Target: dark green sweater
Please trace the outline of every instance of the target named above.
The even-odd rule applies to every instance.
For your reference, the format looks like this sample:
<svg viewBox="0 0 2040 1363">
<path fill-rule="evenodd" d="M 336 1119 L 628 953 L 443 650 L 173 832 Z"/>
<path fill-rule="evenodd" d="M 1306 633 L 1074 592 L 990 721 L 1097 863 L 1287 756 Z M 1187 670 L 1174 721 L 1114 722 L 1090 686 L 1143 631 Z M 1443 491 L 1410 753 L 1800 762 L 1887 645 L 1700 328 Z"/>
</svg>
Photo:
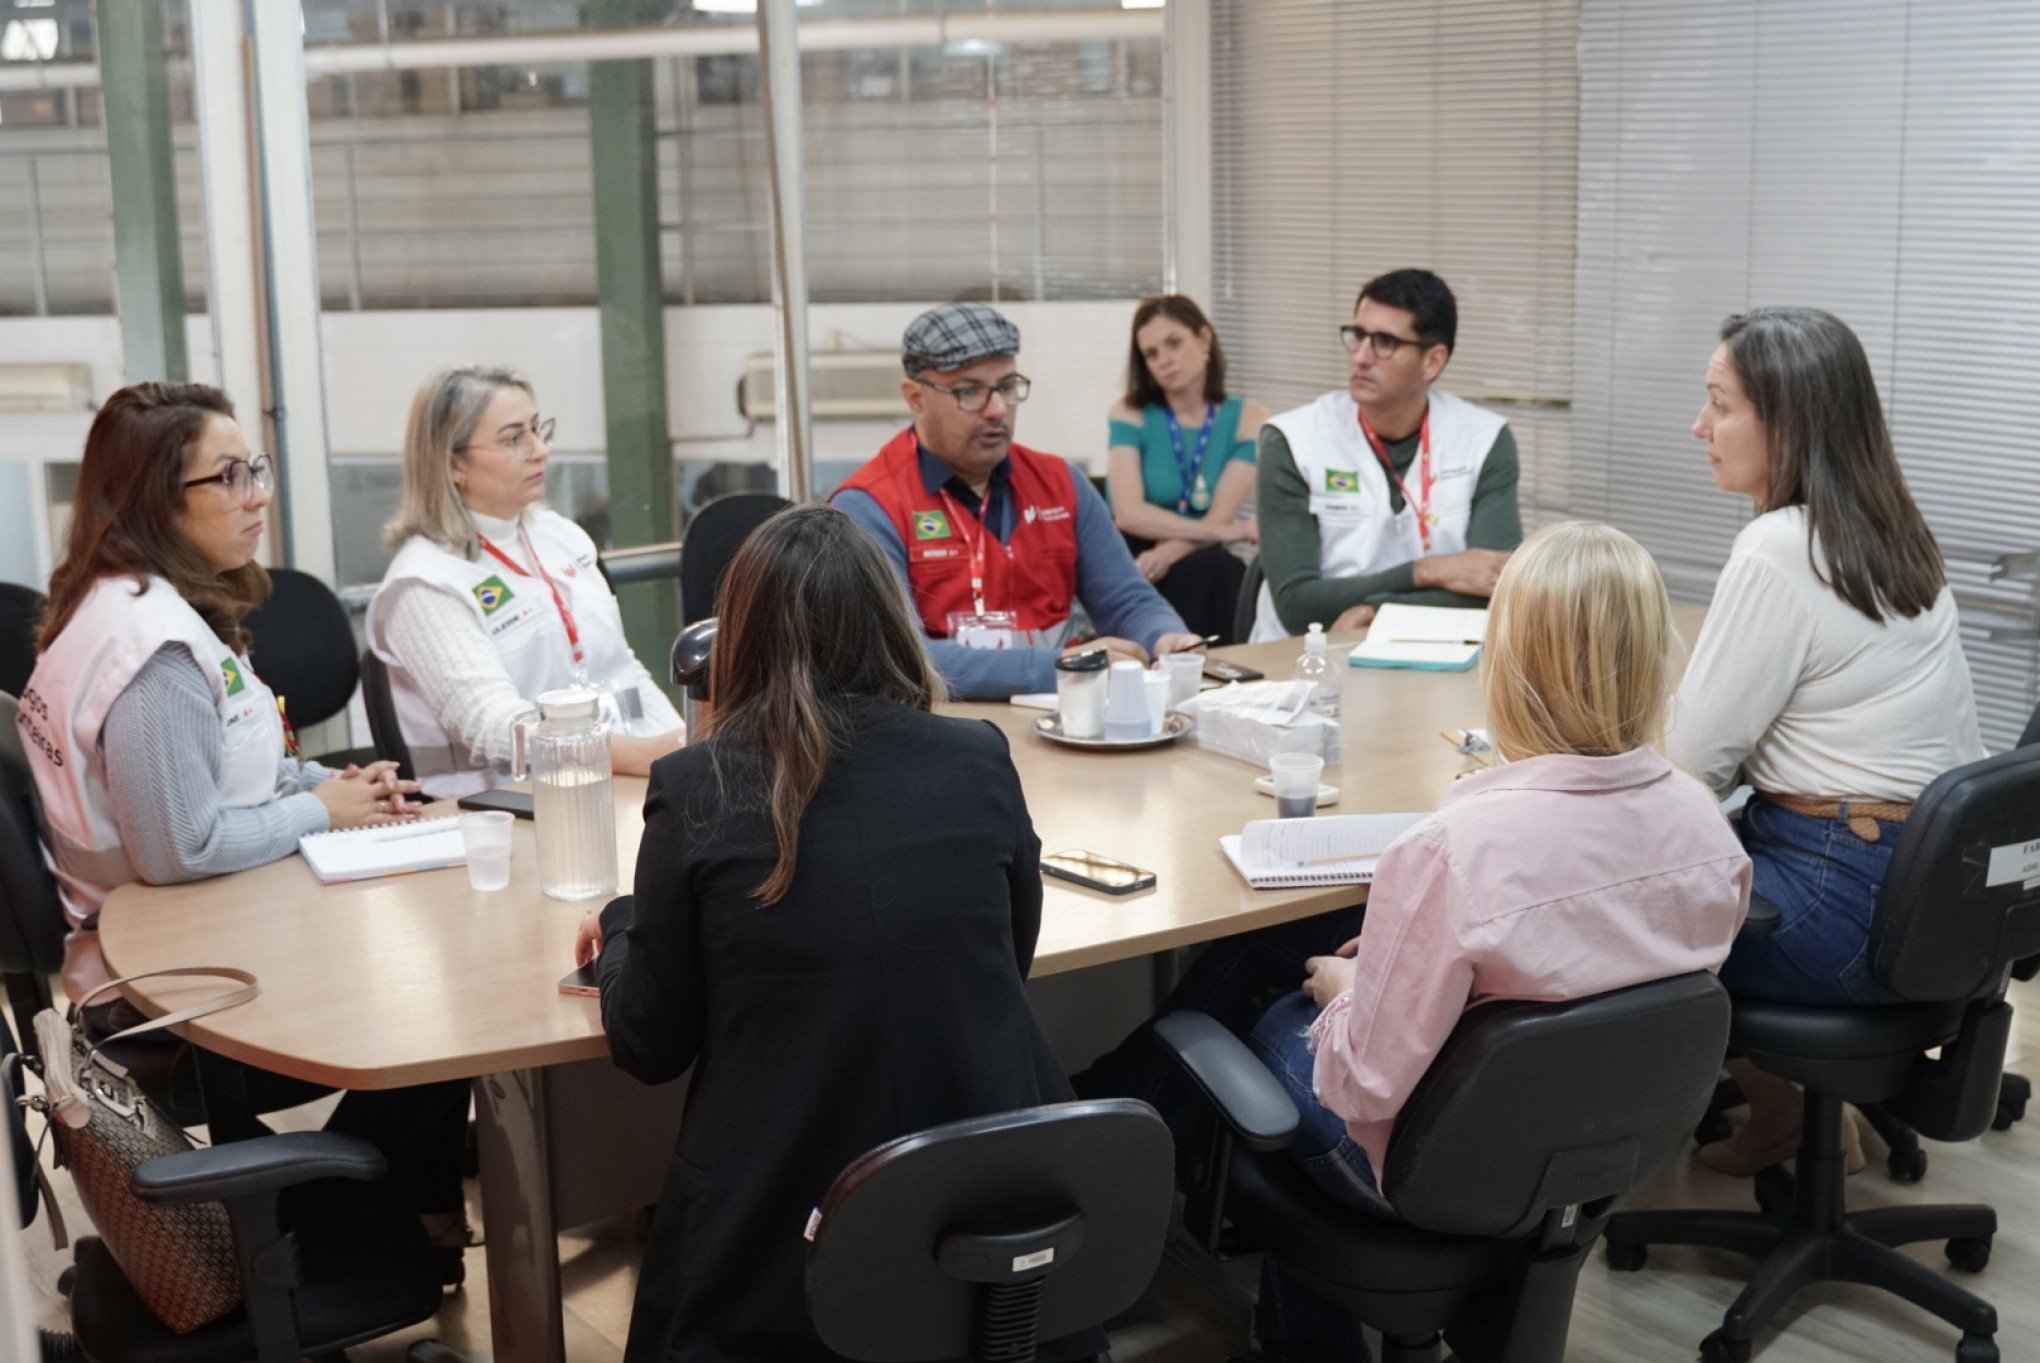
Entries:
<svg viewBox="0 0 2040 1363">
<path fill-rule="evenodd" d="M 1322 548 L 1318 526 L 1309 509 L 1309 491 L 1282 431 L 1270 423 L 1261 428 L 1258 450 L 1257 512 L 1263 568 L 1278 614 L 1289 633 L 1302 634 L 1313 621 L 1329 626 L 1351 606 L 1389 602 L 1483 608 L 1487 601 L 1439 589 L 1416 589 L 1411 562 L 1374 573 L 1333 579 L 1321 576 Z M 1517 496 L 1519 460 L 1513 433 L 1504 425 L 1487 454 L 1476 482 L 1467 528 L 1467 547 L 1510 551 L 1520 543 L 1522 532 Z M 1420 449 L 1420 431 L 1384 446 L 1399 475 L 1406 476 Z M 1390 485 L 1391 508 L 1399 514 L 1403 504 L 1401 490 Z"/>
</svg>

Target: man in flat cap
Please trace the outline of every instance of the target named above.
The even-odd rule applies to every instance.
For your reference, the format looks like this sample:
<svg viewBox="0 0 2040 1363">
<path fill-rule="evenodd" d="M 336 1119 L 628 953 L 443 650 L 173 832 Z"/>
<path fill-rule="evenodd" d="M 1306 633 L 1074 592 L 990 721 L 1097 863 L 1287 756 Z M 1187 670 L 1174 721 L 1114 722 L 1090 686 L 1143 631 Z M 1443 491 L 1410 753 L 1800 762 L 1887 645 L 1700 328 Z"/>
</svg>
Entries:
<svg viewBox="0 0 2040 1363">
<path fill-rule="evenodd" d="M 914 421 L 837 489 L 830 499 L 871 534 L 897 565 L 930 641 L 930 656 L 956 699 L 981 700 L 1055 689 L 1054 660 L 1072 646 L 1071 605 L 1079 600 L 1102 637 L 1098 640 L 1115 660 L 1195 648 L 1200 642 L 1138 571 L 1099 493 L 1067 460 L 1013 443 L 1014 417 L 1031 384 L 1017 369 L 1019 331 L 1007 318 L 982 303 L 953 303 L 935 308 L 914 320 L 903 335 L 904 394 Z"/>
</svg>

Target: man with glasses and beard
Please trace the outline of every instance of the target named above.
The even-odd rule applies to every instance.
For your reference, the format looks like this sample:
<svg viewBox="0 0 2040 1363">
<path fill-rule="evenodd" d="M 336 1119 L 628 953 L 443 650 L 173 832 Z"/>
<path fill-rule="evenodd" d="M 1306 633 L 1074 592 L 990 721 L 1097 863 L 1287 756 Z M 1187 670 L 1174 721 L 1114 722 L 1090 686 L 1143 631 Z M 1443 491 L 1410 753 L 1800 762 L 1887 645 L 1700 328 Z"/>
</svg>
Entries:
<svg viewBox="0 0 2040 1363">
<path fill-rule="evenodd" d="M 1501 415 L 1433 388 L 1451 357 L 1456 337 L 1456 301 L 1446 282 L 1428 271 L 1402 268 L 1369 281 L 1358 297 L 1352 322 L 1338 329 L 1347 357 L 1348 386 L 1268 421 L 1260 434 L 1257 503 L 1265 576 L 1252 637 L 1256 642 L 1301 633 L 1314 621 L 1336 630 L 1364 627 L 1384 601 L 1483 608 L 1522 533 L 1517 499 L 1518 455 L 1514 438 Z"/>
<path fill-rule="evenodd" d="M 1195 648 L 1200 642 L 1137 569 L 1099 492 L 1066 459 L 1027 449 L 1012 440 L 1016 409 L 1029 395 L 1030 381 L 1018 371 L 1019 329 L 983 304 L 954 302 L 915 318 L 904 333 L 902 391 L 914 420 L 832 494 L 831 500 L 874 537 L 901 574 L 928 640 L 932 661 L 955 699 L 982 700 L 1055 690 L 1054 661 L 1073 647 L 1103 647 L 1113 659 L 1149 660 L 1151 655 Z M 1079 602 L 1101 637 L 1077 645 L 1071 611 Z"/>
</svg>

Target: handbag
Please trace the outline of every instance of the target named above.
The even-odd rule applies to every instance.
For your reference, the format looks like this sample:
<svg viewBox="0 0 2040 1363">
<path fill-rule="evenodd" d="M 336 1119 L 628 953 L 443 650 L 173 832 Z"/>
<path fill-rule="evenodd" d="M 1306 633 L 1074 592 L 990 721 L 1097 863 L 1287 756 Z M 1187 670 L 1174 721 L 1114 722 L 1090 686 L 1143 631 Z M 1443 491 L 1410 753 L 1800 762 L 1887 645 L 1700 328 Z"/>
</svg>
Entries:
<svg viewBox="0 0 2040 1363">
<path fill-rule="evenodd" d="M 43 1113 L 56 1146 L 57 1164 L 69 1170 L 81 1202 L 107 1248 L 143 1304 L 171 1331 L 184 1335 L 233 1311 L 242 1301 L 242 1286 L 231 1224 L 224 1207 L 216 1202 L 166 1206 L 143 1203 L 130 1188 L 131 1174 L 147 1160 L 194 1149 L 192 1139 L 142 1092 L 122 1066 L 101 1053 L 104 1046 L 223 1011 L 256 998 L 261 990 L 252 973 L 232 968 L 189 967 L 148 972 L 100 986 L 74 1005 L 68 1018 L 44 1009 L 33 1020 L 45 1093 L 28 1104 Z M 79 1024 L 84 1006 L 124 983 L 162 976 L 207 976 L 232 980 L 242 986 L 200 1005 L 177 1011 L 121 1031 L 95 1045 L 88 1044 Z"/>
</svg>

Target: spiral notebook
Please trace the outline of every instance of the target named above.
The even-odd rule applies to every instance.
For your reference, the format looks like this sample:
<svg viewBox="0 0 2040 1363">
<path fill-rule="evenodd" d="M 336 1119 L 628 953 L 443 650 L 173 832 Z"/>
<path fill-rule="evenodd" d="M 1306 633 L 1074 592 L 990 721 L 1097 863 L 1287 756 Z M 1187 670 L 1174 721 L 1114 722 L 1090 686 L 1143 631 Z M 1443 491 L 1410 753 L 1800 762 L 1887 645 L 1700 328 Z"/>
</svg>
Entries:
<svg viewBox="0 0 2040 1363">
<path fill-rule="evenodd" d="M 1252 821 L 1241 834 L 1220 837 L 1221 849 L 1253 889 L 1284 888 L 1370 883 L 1380 856 L 1397 837 L 1428 816 L 1422 813 L 1393 813 Z"/>
<path fill-rule="evenodd" d="M 360 828 L 309 834 L 300 839 L 299 849 L 310 869 L 322 885 L 464 865 L 466 857 L 457 817 L 439 817 L 411 824 Z"/>
</svg>

